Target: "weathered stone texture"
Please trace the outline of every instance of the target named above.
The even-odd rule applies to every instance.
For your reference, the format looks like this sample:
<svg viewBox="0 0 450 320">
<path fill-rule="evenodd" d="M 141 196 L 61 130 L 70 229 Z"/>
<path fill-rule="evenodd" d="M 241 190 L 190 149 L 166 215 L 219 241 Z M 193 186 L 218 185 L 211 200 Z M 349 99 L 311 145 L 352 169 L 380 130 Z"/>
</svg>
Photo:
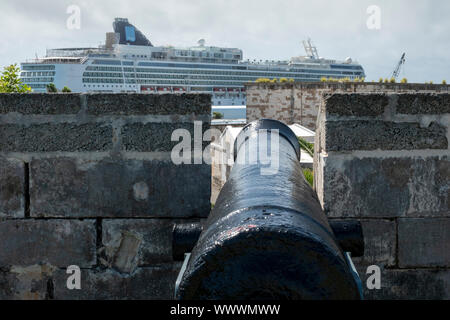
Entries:
<svg viewBox="0 0 450 320">
<path fill-rule="evenodd" d="M 172 261 L 172 231 L 174 223 L 172 220 L 164 219 L 119 219 L 109 220 L 107 219 L 102 222 L 102 241 L 105 259 L 104 264 L 115 267 L 118 259 L 125 255 L 129 257 L 128 259 L 130 268 L 127 270 L 133 270 L 138 266 L 142 266 L 155 264 Z M 127 239 L 140 239 L 134 242 L 139 244 L 136 246 L 127 245 Z"/>
<path fill-rule="evenodd" d="M 31 162 L 30 211 L 32 217 L 194 217 L 204 217 L 208 215 L 210 210 L 210 200 L 211 169 L 209 165 L 175 165 L 170 161 L 142 160 L 110 160 L 94 161 L 66 158 L 53 158 L 49 159 L 36 159 Z"/>
<path fill-rule="evenodd" d="M 320 111 L 315 141 L 314 172 L 315 188 L 325 210 L 330 217 L 338 219 L 349 217 L 361 219 L 365 242 L 365 253 L 363 257 L 353 259 L 362 279 L 366 299 L 449 299 L 450 295 L 450 215 L 450 169 L 448 136 L 448 115 L 449 109 L 448 86 L 436 86 L 436 90 L 440 88 L 446 93 L 437 94 L 431 90 L 427 93 L 375 94 L 360 95 L 348 94 L 335 94 L 326 96 Z M 381 290 L 369 290 L 366 285 L 367 278 L 366 269 L 370 264 L 381 267 Z M 426 90 L 414 84 L 410 89 Z"/>
<path fill-rule="evenodd" d="M 364 298 L 368 300 L 446 300 L 450 299 L 450 270 L 422 270 L 418 269 L 406 270 L 381 269 L 381 288 L 369 290 L 367 287 L 366 282 L 370 274 L 366 274 L 366 266 L 357 269 L 363 284 L 364 294 Z"/>
<path fill-rule="evenodd" d="M 173 139 L 180 139 L 175 141 L 171 141 L 173 132 L 178 129 L 183 129 L 188 131 L 190 135 L 184 138 L 191 139 L 191 148 L 194 148 L 194 122 L 189 122 L 187 123 L 149 123 L 145 124 L 141 123 L 132 123 L 124 125 L 121 130 L 122 138 L 122 149 L 127 151 L 150 152 L 155 151 L 170 152 L 176 145 L 180 143 L 182 139 L 178 135 Z M 203 142 L 203 134 L 209 127 L 209 123 L 203 123 L 201 127 L 200 134 L 197 138 L 202 141 L 201 148 L 206 147 L 207 142 Z"/>
<path fill-rule="evenodd" d="M 418 218 L 414 219 L 408 218 L 401 218 L 399 221 L 398 233 L 399 249 L 399 267 L 450 267 L 450 218 Z"/>
<path fill-rule="evenodd" d="M 17 113 L 26 115 L 37 114 L 46 114 L 50 115 L 65 114 L 75 114 L 79 112 L 81 108 L 80 94 L 72 93 L 57 93 L 53 94 L 41 93 L 20 94 L 16 93 L 2 93 L 0 96 L 0 114 L 13 113 Z"/>
<path fill-rule="evenodd" d="M 73 123 L 45 123 L 43 124 L 34 124 L 27 126 L 16 124 L 8 124 L 0 125 L 0 151 L 7 152 L 46 152 L 65 151 L 69 152 L 90 151 L 104 151 L 111 150 L 112 146 L 112 126 L 100 123 L 87 123 L 83 124 Z"/>
<path fill-rule="evenodd" d="M 420 127 L 419 123 L 400 123 L 379 121 L 353 120 L 347 121 L 328 121 L 325 125 L 325 146 L 326 151 L 342 151 L 365 150 L 404 150 L 427 149 L 447 149 L 448 145 L 446 128 L 433 121 L 427 128 Z"/>
<path fill-rule="evenodd" d="M 198 165 L 175 165 L 170 158 L 172 148 L 181 141 L 170 141 L 173 130 L 186 128 L 191 135 L 192 148 L 194 148 L 194 120 L 204 121 L 197 135 L 203 152 L 209 141 L 202 141 L 203 135 L 209 127 L 211 96 L 202 94 L 160 95 L 136 94 L 0 94 L 0 299 L 173 299 L 175 281 L 182 264 L 172 260 L 172 224 L 190 217 L 205 217 L 210 213 L 211 166 L 205 163 Z M 66 285 L 69 275 L 65 270 L 70 264 L 81 267 L 81 290 L 69 290 Z"/>
<path fill-rule="evenodd" d="M 64 270 L 60 270 L 54 277 L 53 281 L 54 287 L 54 298 L 61 300 L 77 300 L 81 299 L 96 300 L 119 300 L 128 299 L 132 300 L 151 299 L 173 299 L 175 282 L 181 265 L 179 262 L 174 264 L 163 264 L 152 267 L 140 268 L 136 270 L 133 274 L 122 274 L 113 270 L 82 270 L 81 275 L 82 279 L 82 286 L 81 290 L 68 290 L 66 286 L 67 275 Z"/>
<path fill-rule="evenodd" d="M 82 221 L 74 220 L 8 220 L 4 221 L 0 221 L 0 267 L 13 266 L 28 266 L 46 263 L 58 267 L 66 267 L 70 265 L 75 264 L 81 267 L 90 267 L 95 264 L 96 258 L 95 247 L 96 249 L 96 240 L 95 229 L 93 220 L 86 220 Z"/>
<path fill-rule="evenodd" d="M 436 114 L 449 113 L 448 93 L 450 86 L 444 85 L 374 83 L 344 83 L 322 82 L 298 82 L 292 83 L 267 84 L 263 83 L 247 83 L 247 122 L 263 118 L 269 118 L 279 120 L 288 124 L 297 123 L 316 131 L 316 120 L 319 108 L 323 103 L 323 94 L 330 98 L 335 92 L 342 95 L 334 96 L 328 103 L 331 109 L 328 114 L 335 116 L 351 116 L 380 117 L 388 103 L 387 93 L 399 95 L 399 101 L 398 112 L 410 114 Z M 409 101 L 408 94 L 417 95 L 417 99 Z M 445 93 L 438 97 L 435 93 Z M 405 98 L 401 98 L 401 94 L 405 94 Z"/>
<path fill-rule="evenodd" d="M 4 217 L 17 218 L 24 218 L 25 202 L 25 198 L 24 193 L 25 187 L 24 183 L 25 179 L 24 163 L 22 161 L 0 157 L 0 218 Z"/>
<path fill-rule="evenodd" d="M 383 114 L 389 102 L 388 96 L 384 94 L 363 94 L 360 93 L 356 94 L 327 94 L 323 97 L 327 113 L 331 115 L 346 116 L 379 116 Z"/>
<path fill-rule="evenodd" d="M 450 204 L 450 162 L 448 157 L 411 158 L 407 157 L 397 158 L 353 158 L 348 160 L 344 157 L 328 160 L 323 172 L 323 207 L 331 217 L 365 217 L 444 216 L 448 215 Z"/>
<path fill-rule="evenodd" d="M 450 114 L 450 94 L 423 93 L 419 94 L 399 94 L 396 109 L 397 112 L 401 114 Z"/>
<path fill-rule="evenodd" d="M 210 115 L 211 97 L 209 94 L 143 94 L 129 93 L 107 94 L 94 94 L 86 94 L 87 102 L 87 113 L 95 115 L 184 115 L 188 114 L 201 115 Z"/>
<path fill-rule="evenodd" d="M 25 266 L 27 267 L 14 266 L 0 270 L 0 300 L 36 300 L 51 299 L 53 298 L 52 287 L 52 275 L 57 269 L 57 268 L 48 264 L 35 264 L 37 265 Z"/>
</svg>

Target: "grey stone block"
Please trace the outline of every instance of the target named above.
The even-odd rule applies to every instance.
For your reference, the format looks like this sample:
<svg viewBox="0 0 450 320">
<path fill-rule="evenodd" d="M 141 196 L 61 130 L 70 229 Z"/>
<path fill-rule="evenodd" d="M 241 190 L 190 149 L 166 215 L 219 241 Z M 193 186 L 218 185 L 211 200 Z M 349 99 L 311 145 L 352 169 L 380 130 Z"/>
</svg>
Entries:
<svg viewBox="0 0 450 320">
<path fill-rule="evenodd" d="M 379 116 L 383 114 L 385 109 L 389 102 L 389 97 L 385 94 L 365 94 L 361 93 L 355 94 L 348 94 L 343 93 L 339 94 L 324 94 L 324 101 L 327 114 L 341 116 Z"/>
<path fill-rule="evenodd" d="M 173 220 L 163 219 L 119 219 L 109 220 L 107 219 L 102 221 L 102 241 L 105 259 L 104 264 L 114 267 L 118 260 L 127 255 L 128 266 L 125 269 L 133 271 L 138 266 L 152 265 L 164 262 L 172 262 L 172 231 L 174 223 Z M 133 246 L 127 246 L 127 239 L 141 239 L 138 243 L 137 248 Z M 119 272 L 124 269 L 119 267 Z"/>
<path fill-rule="evenodd" d="M 54 93 L 50 94 L 46 93 L 28 93 L 24 94 L 14 93 L 2 93 L 0 96 L 0 114 L 10 113 L 14 112 L 26 115 L 37 114 L 48 114 L 52 115 L 61 114 L 75 114 L 79 112 L 81 108 L 80 95 L 75 93 Z"/>
<path fill-rule="evenodd" d="M 67 275 L 64 270 L 59 270 L 53 279 L 54 291 L 54 295 L 55 299 L 64 300 L 80 300 L 85 299 L 94 300 L 123 300 L 127 299 L 134 300 L 150 299 L 154 300 L 167 299 L 173 299 L 176 278 L 181 267 L 179 262 L 174 264 L 164 264 L 152 267 L 140 268 L 136 270 L 133 274 L 122 274 L 111 269 L 97 271 L 91 270 L 82 270 L 81 275 L 81 290 L 69 290 L 66 286 Z"/>
<path fill-rule="evenodd" d="M 100 115 L 167 115 L 185 115 L 189 114 L 200 115 L 210 115 L 211 95 L 205 94 L 137 94 L 133 93 L 105 94 L 87 94 L 87 110 L 89 114 Z"/>
<path fill-rule="evenodd" d="M 0 300 L 38 300 L 51 299 L 53 298 L 52 285 L 52 275 L 58 269 L 48 264 L 37 264 L 39 265 L 34 265 L 22 267 L 14 266 L 10 268 L 2 268 L 0 271 Z"/>
<path fill-rule="evenodd" d="M 106 151 L 112 149 L 112 127 L 106 124 L 96 123 L 77 124 L 73 123 L 63 123 L 55 124 L 45 123 L 43 124 L 35 124 L 28 126 L 9 124 L 0 125 L 0 135 L 2 138 L 0 141 L 0 151 L 7 152 L 43 152 L 66 151 L 70 152 L 83 151 Z"/>
<path fill-rule="evenodd" d="M 446 128 L 433 121 L 428 127 L 423 128 L 417 123 L 400 123 L 379 121 L 357 120 L 349 120 L 347 121 L 327 121 L 325 124 L 325 151 L 343 151 L 366 150 L 404 150 L 427 149 L 448 149 L 448 144 L 446 133 Z"/>
<path fill-rule="evenodd" d="M 83 267 L 89 267 L 95 264 L 96 260 L 96 232 L 93 220 L 80 221 L 74 220 L 7 220 L 5 221 L 0 221 L 0 267 L 11 266 L 27 266 L 45 263 L 58 267 L 66 267 L 73 264 Z"/>
<path fill-rule="evenodd" d="M 209 165 L 174 165 L 171 161 L 110 160 L 94 161 L 66 158 L 54 158 L 50 159 L 36 159 L 31 162 L 30 211 L 32 217 L 194 217 L 203 217 L 208 216 L 210 209 L 211 169 Z"/>
<path fill-rule="evenodd" d="M 450 113 L 450 95 L 447 93 L 415 93 L 413 94 L 399 94 L 398 96 L 397 109 L 396 107 L 397 113 L 404 114 L 433 114 L 437 115 L 441 114 Z"/>
<path fill-rule="evenodd" d="M 405 270 L 385 269 L 381 268 L 381 288 L 369 290 L 366 283 L 370 274 L 366 274 L 366 266 L 362 267 L 357 267 L 358 271 L 363 284 L 364 294 L 364 298 L 368 300 L 446 300 L 450 299 L 450 270 Z"/>
<path fill-rule="evenodd" d="M 399 249 L 399 267 L 450 267 L 450 218 L 401 218 L 399 221 L 398 233 Z"/>
<path fill-rule="evenodd" d="M 172 151 L 175 145 L 179 144 L 182 141 L 171 141 L 172 133 L 178 129 L 185 129 L 189 132 L 191 139 L 191 145 L 194 149 L 194 122 L 188 122 L 186 123 L 149 123 L 145 124 L 139 123 L 132 123 L 124 125 L 121 130 L 122 138 L 122 150 L 130 151 L 147 152 L 157 151 L 162 152 L 166 151 L 167 152 Z M 203 123 L 201 135 L 199 138 L 203 140 L 203 134 L 209 127 L 209 123 Z M 206 147 L 209 142 L 202 142 L 202 148 Z"/>
<path fill-rule="evenodd" d="M 447 216 L 450 208 L 449 192 L 450 188 L 450 163 L 448 157 L 441 157 L 411 158 L 406 157 L 402 158 L 354 158 L 350 160 L 335 158 L 328 159 L 323 174 L 323 205 L 326 212 L 332 217 L 360 217 Z"/>
<path fill-rule="evenodd" d="M 23 218 L 24 214 L 25 198 L 24 193 L 25 187 L 24 183 L 25 179 L 24 163 L 22 161 L 0 157 L 0 217 Z"/>
</svg>

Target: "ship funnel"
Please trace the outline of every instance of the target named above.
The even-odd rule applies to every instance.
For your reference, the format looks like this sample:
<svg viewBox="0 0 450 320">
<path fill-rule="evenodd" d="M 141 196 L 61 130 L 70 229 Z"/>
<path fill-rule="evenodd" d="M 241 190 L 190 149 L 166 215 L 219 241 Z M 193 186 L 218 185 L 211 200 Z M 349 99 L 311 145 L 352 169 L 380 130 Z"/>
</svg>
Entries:
<svg viewBox="0 0 450 320">
<path fill-rule="evenodd" d="M 119 34 L 119 44 L 125 44 L 141 46 L 153 46 L 151 42 L 146 38 L 144 34 L 135 27 L 135 26 L 128 22 L 128 19 L 124 18 L 115 18 L 113 25 L 114 32 Z"/>
</svg>

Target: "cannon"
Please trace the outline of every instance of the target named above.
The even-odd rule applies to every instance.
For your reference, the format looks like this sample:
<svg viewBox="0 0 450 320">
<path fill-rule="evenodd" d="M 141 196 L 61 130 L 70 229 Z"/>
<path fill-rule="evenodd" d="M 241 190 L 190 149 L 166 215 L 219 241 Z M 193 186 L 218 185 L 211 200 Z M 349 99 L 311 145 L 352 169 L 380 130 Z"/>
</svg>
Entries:
<svg viewBox="0 0 450 320">
<path fill-rule="evenodd" d="M 214 207 L 206 222 L 175 227 L 173 233 L 173 250 L 175 259 L 182 259 L 183 253 L 188 252 L 177 281 L 175 299 L 237 299 L 242 300 L 279 299 L 362 299 L 361 283 L 352 263 L 348 252 L 355 256 L 362 256 L 364 248 L 361 224 L 356 221 L 328 221 L 315 193 L 304 177 L 300 163 L 300 145 L 294 133 L 282 122 L 262 118 L 245 126 L 236 139 L 234 146 L 235 163 L 228 179 L 221 191 Z M 271 155 L 276 166 L 259 161 L 253 162 L 248 160 L 262 152 Z M 269 166 L 276 167 L 274 172 L 262 171 Z M 267 140 L 265 144 L 261 142 L 263 133 Z"/>
</svg>

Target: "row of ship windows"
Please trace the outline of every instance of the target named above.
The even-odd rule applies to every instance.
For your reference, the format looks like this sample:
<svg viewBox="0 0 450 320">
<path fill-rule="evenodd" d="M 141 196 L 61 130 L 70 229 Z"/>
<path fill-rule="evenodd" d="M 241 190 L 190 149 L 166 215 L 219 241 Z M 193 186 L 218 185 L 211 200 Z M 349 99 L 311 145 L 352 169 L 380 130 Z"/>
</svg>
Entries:
<svg viewBox="0 0 450 320">
<path fill-rule="evenodd" d="M 187 81 L 183 80 L 172 80 L 164 79 L 154 80 L 134 79 L 128 78 L 124 79 L 108 78 L 83 78 L 83 83 L 130 83 L 153 84 L 162 84 L 160 83 L 169 84 L 186 85 Z M 238 81 L 238 82 L 231 80 L 214 81 L 198 79 L 196 82 L 191 80 L 187 82 L 191 85 L 233 85 L 242 86 L 243 81 Z M 294 78 L 295 81 L 306 81 L 312 79 L 302 78 Z M 318 80 L 318 78 L 312 80 Z"/>
<path fill-rule="evenodd" d="M 218 53 L 216 52 L 214 53 L 194 51 L 188 50 L 190 51 L 181 51 L 175 50 L 175 55 L 183 57 L 189 57 L 187 56 L 194 57 L 206 57 L 223 58 L 230 59 L 234 56 L 233 55 L 229 53 Z M 240 59 L 240 55 L 235 55 L 235 59 Z"/>
<path fill-rule="evenodd" d="M 33 89 L 44 89 L 46 88 L 46 84 L 29 84 L 27 85 Z"/>
<path fill-rule="evenodd" d="M 119 85 L 99 84 L 83 84 L 83 87 L 86 88 L 94 87 L 107 88 L 111 87 L 112 88 L 121 88 L 125 87 L 132 88 L 136 86 L 134 85 L 129 85 L 131 84 L 123 85 Z M 202 88 L 191 88 L 190 91 L 197 91 L 202 92 L 213 91 L 213 87 L 204 87 Z M 241 98 L 245 99 L 246 95 L 244 92 L 243 94 L 230 92 L 229 91 L 228 96 L 232 97 L 237 98 Z M 226 98 L 227 96 L 225 93 L 214 93 L 216 98 Z M 38 88 L 46 88 L 46 85 L 36 85 L 33 87 Z"/>
<path fill-rule="evenodd" d="M 118 71 L 122 72 L 122 67 L 107 67 L 91 66 L 87 66 L 86 69 L 88 71 Z"/>
<path fill-rule="evenodd" d="M 21 69 L 24 70 L 55 70 L 55 66 L 53 65 L 23 65 Z"/>
<path fill-rule="evenodd" d="M 83 78 L 82 82 L 85 83 L 124 83 L 124 80 L 122 79 L 117 79 L 99 78 Z"/>
<path fill-rule="evenodd" d="M 270 77 L 268 78 L 277 77 L 283 77 L 290 78 L 294 75 L 290 74 L 264 74 L 260 75 L 256 74 L 234 73 L 224 73 L 218 74 L 214 77 L 207 77 L 203 75 L 211 73 L 204 73 L 200 75 L 183 74 L 171 73 L 156 74 L 152 73 L 137 73 L 135 76 L 135 73 L 124 73 L 124 76 L 130 78 L 136 77 L 139 78 L 174 78 L 183 79 L 187 77 L 194 79 L 200 79 L 205 78 L 210 79 L 217 78 L 217 76 L 220 76 L 224 79 L 240 79 L 243 81 L 247 81 L 256 79 L 260 77 Z M 101 73 L 97 72 L 84 72 L 82 76 L 91 77 L 122 77 L 122 73 L 109 73 L 105 72 Z M 295 76 L 300 76 L 303 78 L 319 78 L 323 76 L 328 76 L 327 72 L 320 75 L 316 75 L 304 74 L 300 75 L 296 74 Z M 224 77 L 222 76 L 229 75 L 234 77 Z M 349 72 L 349 76 L 353 76 L 353 73 Z M 347 75 L 340 75 L 341 77 Z M 242 77 L 236 77 L 240 75 Z"/>
<path fill-rule="evenodd" d="M 252 81 L 260 78 L 256 76 L 247 76 L 243 77 L 231 76 L 205 76 L 201 75 L 195 76 L 174 75 L 166 74 L 160 75 L 156 74 L 152 75 L 144 74 L 137 74 L 135 78 L 145 78 L 168 79 L 182 79 L 189 80 L 193 79 L 208 80 L 238 80 L 243 82 L 248 81 Z M 309 78 L 313 79 L 315 78 L 319 80 L 320 76 L 312 75 L 302 75 L 302 78 Z M 134 77 L 132 75 L 128 77 Z M 127 76 L 127 74 L 124 75 Z"/>
<path fill-rule="evenodd" d="M 84 84 L 83 87 L 90 87 L 88 88 L 93 87 L 108 87 L 115 88 L 113 87 L 120 88 L 127 87 L 131 88 L 136 86 L 130 84 L 128 85 L 103 85 L 97 84 L 99 85 L 93 84 L 87 84 L 89 85 Z"/>
<path fill-rule="evenodd" d="M 207 69 L 217 69 L 240 70 L 269 71 L 273 70 L 280 71 L 285 71 L 285 68 L 278 68 L 266 66 L 251 66 L 229 65 L 207 64 L 197 65 L 199 64 L 166 63 L 144 62 L 139 62 L 137 66 L 171 67 L 169 68 L 185 68 L 200 69 L 198 68 Z M 302 65 L 300 66 L 308 68 L 306 69 L 291 69 L 288 71 L 295 72 L 301 72 L 320 73 L 327 69 L 319 66 L 310 65 L 312 66 Z M 335 69 L 342 69 L 363 70 L 361 66 L 335 65 L 330 65 L 330 68 Z M 335 71 L 337 75 L 341 71 Z"/>
<path fill-rule="evenodd" d="M 212 62 L 222 58 L 228 59 L 232 59 L 233 61 L 237 61 L 241 59 L 241 54 L 235 54 L 233 55 L 228 53 L 224 56 L 220 53 L 198 52 L 198 55 L 193 54 L 175 54 L 179 57 L 202 57 Z M 195 64 L 181 64 L 166 62 L 168 63 L 160 62 L 138 62 L 138 66 L 149 66 L 170 67 L 174 68 L 178 67 L 189 68 L 199 68 L 199 65 Z M 207 64 L 202 66 L 203 68 L 224 69 L 233 69 L 246 70 L 251 68 L 256 69 L 261 68 L 261 66 L 255 67 L 256 66 L 225 65 Z M 107 60 L 102 60 L 96 59 L 91 63 L 95 65 L 133 65 L 133 61 Z M 163 52 L 153 52 L 151 56 L 152 58 L 163 59 L 167 59 L 167 53 Z M 354 69 L 362 69 L 362 67 L 358 66 L 331 65 L 331 68 Z M 150 56 L 144 55 L 131 55 L 132 58 L 150 58 Z M 314 66 L 303 64 L 299 65 L 300 66 L 306 68 L 314 68 Z M 270 67 L 276 70 L 283 71 L 283 68 L 278 68 Z"/>
<path fill-rule="evenodd" d="M 300 72 L 307 73 L 325 74 L 334 75 L 355 75 L 360 76 L 364 73 L 360 71 L 355 72 L 347 71 L 323 70 L 317 70 L 293 69 L 282 73 L 278 72 L 272 72 L 264 70 L 235 71 L 221 71 L 201 70 L 197 70 L 202 67 L 198 66 L 197 65 L 197 69 L 191 70 L 175 69 L 146 68 L 139 68 L 123 67 L 124 72 L 158 73 L 173 73 L 196 74 L 206 74 L 229 75 L 259 75 L 273 77 L 290 77 L 295 74 Z M 92 71 L 122 71 L 122 67 L 106 67 L 88 66 L 85 70 Z"/>
<path fill-rule="evenodd" d="M 135 87 L 135 85 L 128 84 L 124 85 L 117 85 L 111 84 L 113 85 L 105 84 L 83 84 L 83 87 L 87 88 L 88 87 L 104 87 L 102 88 L 109 87 L 114 88 L 131 87 Z M 202 92 L 207 91 L 213 91 L 213 87 L 194 87 L 189 89 L 191 90 L 189 91 L 198 91 Z M 231 96 L 241 98 L 245 98 L 247 94 L 243 93 L 237 93 L 229 92 L 228 95 Z M 222 93 L 218 92 L 220 93 L 214 93 L 216 98 L 226 98 L 227 94 L 222 92 Z M 33 86 L 33 87 L 38 88 L 46 88 L 46 84 L 38 84 Z"/>
<path fill-rule="evenodd" d="M 90 72 L 84 72 L 83 75 L 85 77 L 113 77 L 122 78 L 123 74 L 121 73 L 108 73 Z"/>
<path fill-rule="evenodd" d="M 186 81 L 174 80 L 141 80 L 139 79 L 134 82 L 136 80 L 132 79 L 130 79 L 126 82 L 132 81 L 131 83 L 152 84 L 158 84 L 162 83 L 167 84 L 186 85 Z M 242 82 L 235 82 L 229 81 L 225 82 L 221 81 L 209 81 L 203 80 L 205 81 L 189 81 L 189 85 L 227 85 L 242 86 Z"/>
<path fill-rule="evenodd" d="M 50 72 L 21 72 L 20 76 L 23 77 L 28 77 L 45 76 L 54 76 L 56 72 L 52 71 L 54 72 L 48 71 Z"/>
<path fill-rule="evenodd" d="M 161 83 L 165 84 L 186 85 L 186 81 L 178 80 L 163 80 L 165 81 L 157 80 L 145 80 L 137 79 L 139 80 L 131 79 L 125 79 L 125 81 L 122 79 L 95 78 L 94 78 L 83 78 L 83 83 L 129 83 L 136 84 L 134 83 L 145 84 L 161 84 Z M 229 81 L 225 82 L 221 81 L 189 81 L 189 85 L 231 85 L 242 86 L 242 82 L 235 82 Z"/>
<path fill-rule="evenodd" d="M 257 68 L 242 72 L 229 70 L 229 72 L 220 71 L 198 70 L 199 69 L 237 69 L 246 70 L 246 67 L 236 67 L 216 65 L 196 65 L 182 64 L 166 63 L 166 64 L 146 62 L 142 62 L 137 65 L 144 66 L 166 67 L 175 68 L 192 68 L 195 70 L 181 70 L 142 68 L 135 68 L 125 67 L 122 69 L 126 72 L 167 72 L 190 73 L 200 73 L 223 74 L 241 74 L 241 75 L 257 73 L 269 73 L 273 76 L 278 76 L 285 77 L 289 75 L 284 72 L 303 73 L 316 73 L 320 74 L 325 73 L 335 75 L 345 74 L 346 75 L 363 75 L 362 68 L 359 66 L 336 66 L 332 69 L 336 69 L 339 67 L 343 69 L 362 70 L 353 72 L 349 71 L 344 71 L 321 69 L 322 70 L 306 69 L 291 69 L 288 71 L 277 67 L 277 71 L 282 71 L 285 73 L 281 73 L 274 71 L 273 73 L 268 70 L 261 70 Z M 112 71 L 122 71 L 121 67 L 100 67 L 88 66 L 85 70 Z M 116 64 L 120 65 L 120 61 Z"/>
<path fill-rule="evenodd" d="M 209 80 L 232 81 L 238 81 L 242 82 L 253 81 L 259 77 L 229 77 L 223 76 L 219 77 L 207 76 L 193 76 L 171 75 L 158 75 L 136 74 L 136 78 L 134 74 L 124 74 L 126 80 L 135 78 L 142 79 L 157 79 L 154 81 L 160 81 L 160 79 L 179 79 L 179 83 L 192 82 L 192 80 Z M 102 78 L 106 77 L 111 78 L 115 78 L 115 80 L 122 80 L 121 74 L 117 74 L 109 73 L 111 74 L 99 73 L 84 73 L 83 76 L 87 78 Z M 304 75 L 300 78 L 293 78 L 296 79 L 301 79 L 318 80 L 322 76 L 314 75 Z"/>
<path fill-rule="evenodd" d="M 42 78 L 25 78 L 21 79 L 24 83 L 37 82 L 53 82 L 54 80 L 54 78 L 52 77 L 44 77 Z"/>
</svg>

